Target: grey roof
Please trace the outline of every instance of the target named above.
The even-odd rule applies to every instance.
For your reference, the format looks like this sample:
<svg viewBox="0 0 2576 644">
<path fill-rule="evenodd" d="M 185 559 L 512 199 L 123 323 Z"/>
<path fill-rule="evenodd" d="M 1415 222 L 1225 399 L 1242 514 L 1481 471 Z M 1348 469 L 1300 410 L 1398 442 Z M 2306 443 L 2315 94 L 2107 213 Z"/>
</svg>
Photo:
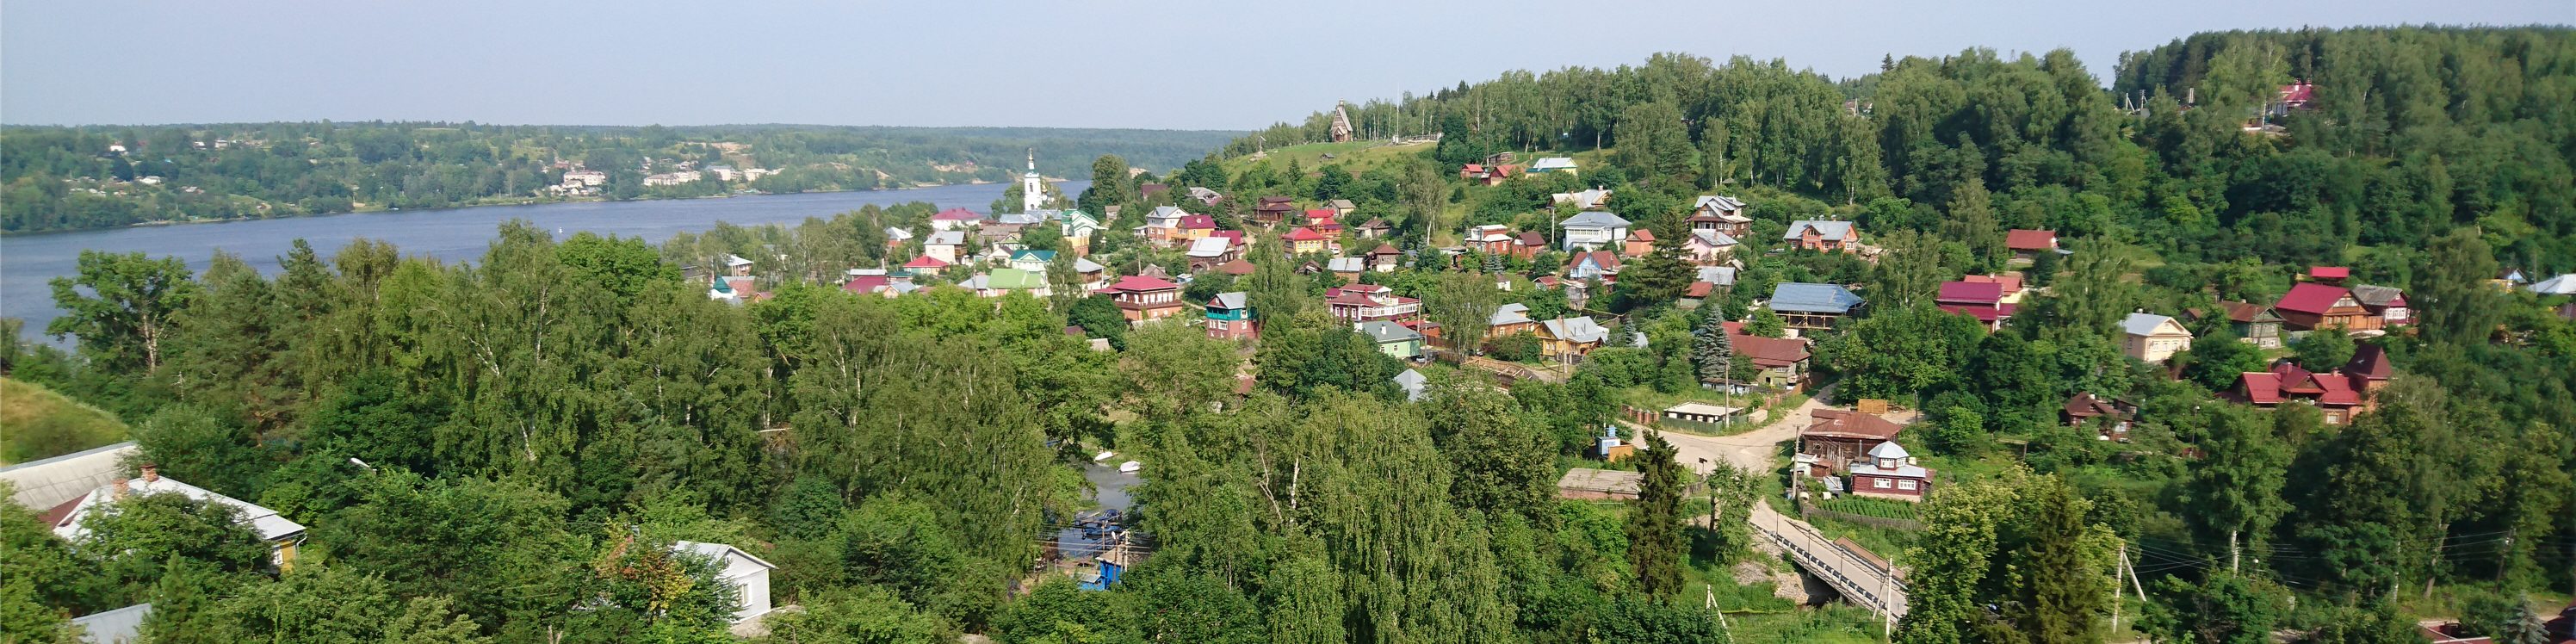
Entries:
<svg viewBox="0 0 2576 644">
<path fill-rule="evenodd" d="M 0 480 L 13 484 L 17 490 L 13 499 L 28 508 L 48 509 L 79 498 L 122 477 L 121 461 L 139 452 L 135 442 L 129 441 L 0 468 Z"/>
<path fill-rule="evenodd" d="M 1800 220 L 1791 222 L 1783 236 L 1783 240 L 1795 240 L 1801 238 L 1804 230 L 1813 227 L 1823 240 L 1838 240 L 1847 239 L 1852 231 L 1851 221 Z"/>
<path fill-rule="evenodd" d="M 1427 378 L 1415 370 L 1409 368 L 1391 379 L 1407 393 L 1408 401 L 1417 401 L 1424 397 Z"/>
<path fill-rule="evenodd" d="M 1494 313 L 1489 316 L 1488 326 L 1498 326 L 1509 324 L 1527 323 L 1533 321 L 1527 316 L 1528 307 L 1521 303 L 1511 303 L 1500 306 Z"/>
<path fill-rule="evenodd" d="M 1186 211 L 1174 206 L 1158 206 L 1146 216 L 1150 219 L 1175 219 L 1189 215 Z"/>
<path fill-rule="evenodd" d="M 305 526 L 285 518 L 273 510 L 217 493 L 164 476 L 150 480 L 139 478 L 127 479 L 125 492 L 136 495 L 170 493 L 180 494 L 201 503 L 229 506 L 239 512 L 238 520 L 264 541 L 274 541 L 306 532 Z M 112 484 L 95 489 L 80 499 L 63 522 L 54 529 L 55 533 L 67 540 L 76 542 L 85 539 L 90 532 L 83 517 L 94 512 L 114 512 L 113 504 L 120 493 Z"/>
<path fill-rule="evenodd" d="M 1771 310 L 1777 311 L 1842 314 L 1863 303 L 1862 299 L 1845 287 L 1834 284 L 1784 282 L 1776 285 L 1768 305 Z"/>
<path fill-rule="evenodd" d="M 1004 213 L 996 216 L 996 223 L 1004 225 L 1033 225 L 1045 222 L 1048 218 L 1044 213 Z"/>
<path fill-rule="evenodd" d="M 1850 467 L 1851 473 L 1865 475 L 1894 476 L 1908 478 L 1929 478 L 1930 470 L 1906 462 L 1910 457 L 1907 451 L 1894 441 L 1884 441 L 1867 452 L 1870 459 L 1855 463 Z M 1876 459 L 1895 459 L 1900 461 L 1897 467 L 1890 469 L 1882 469 L 1876 466 Z"/>
<path fill-rule="evenodd" d="M 1357 329 L 1361 333 L 1371 336 L 1374 341 L 1380 344 L 1422 339 L 1424 336 L 1420 333 L 1396 323 L 1383 321 L 1362 322 Z"/>
<path fill-rule="evenodd" d="M 2351 294 L 2359 303 L 2370 306 L 2385 306 L 2402 297 L 2403 292 L 2400 288 L 2374 285 L 2362 284 L 2351 287 Z"/>
<path fill-rule="evenodd" d="M 70 622 L 82 628 L 81 641 L 93 644 L 125 644 L 140 640 L 140 626 L 152 612 L 152 604 L 144 603 L 74 618 Z"/>
<path fill-rule="evenodd" d="M 748 265 L 753 263 L 753 261 L 736 255 L 726 254 L 723 262 L 728 266 L 735 266 Z"/>
<path fill-rule="evenodd" d="M 954 230 L 932 232 L 925 242 L 925 245 L 961 245 L 965 243 L 965 232 Z"/>
<path fill-rule="evenodd" d="M 2171 317 L 2140 312 L 2130 314 L 2123 319 L 2121 323 L 2123 330 L 2129 335 L 2145 336 L 2154 334 L 2157 328 L 2168 322 L 2173 322 Z"/>
<path fill-rule="evenodd" d="M 1735 283 L 1736 269 L 1730 266 L 1699 267 L 1695 281 L 1712 283 L 1718 286 L 1731 286 Z"/>
<path fill-rule="evenodd" d="M 1744 207 L 1744 203 L 1740 200 L 1730 196 L 1712 195 L 1703 195 L 1696 198 L 1693 209 L 1707 208 L 1715 204 L 1716 210 L 1725 211 L 1739 210 Z"/>
<path fill-rule="evenodd" d="M 2528 288 L 2531 292 L 2544 295 L 2565 295 L 2576 294 L 2576 272 L 2558 275 L 2530 285 Z"/>
<path fill-rule="evenodd" d="M 1606 341 L 1608 330 L 1587 316 L 1549 320 L 1542 323 L 1548 330 L 1550 334 L 1558 338 L 1577 343 L 1592 343 Z"/>
<path fill-rule="evenodd" d="M 890 239 L 899 241 L 902 240 L 908 240 L 914 237 L 914 234 L 909 231 L 899 227 L 893 227 L 890 226 L 885 229 Z"/>
<path fill-rule="evenodd" d="M 1358 272 L 1366 269 L 1366 264 L 1362 258 L 1354 257 L 1337 257 L 1329 260 L 1327 270 L 1337 272 Z"/>
<path fill-rule="evenodd" d="M 1537 160 L 1531 166 L 1533 170 L 1539 170 L 1559 168 L 1575 168 L 1577 163 L 1570 157 L 1545 157 Z"/>
<path fill-rule="evenodd" d="M 1222 257 L 1230 248 L 1231 242 L 1228 238 L 1220 237 L 1205 237 L 1194 240 L 1186 253 L 1188 256 L 1205 258 Z"/>
<path fill-rule="evenodd" d="M 1227 292 L 1215 295 L 1211 302 L 1215 307 L 1220 308 L 1240 310 L 1246 308 L 1247 292 Z"/>
<path fill-rule="evenodd" d="M 1348 210 L 1357 208 L 1352 201 L 1345 199 L 1332 199 L 1327 202 L 1327 206 L 1341 210 Z"/>
<path fill-rule="evenodd" d="M 1631 222 L 1607 211 L 1594 210 L 1581 212 L 1561 222 L 1560 226 L 1566 228 L 1613 228 L 1630 226 Z"/>
<path fill-rule="evenodd" d="M 1073 265 L 1075 272 L 1094 272 L 1104 270 L 1104 267 L 1086 258 L 1077 258 Z"/>
</svg>

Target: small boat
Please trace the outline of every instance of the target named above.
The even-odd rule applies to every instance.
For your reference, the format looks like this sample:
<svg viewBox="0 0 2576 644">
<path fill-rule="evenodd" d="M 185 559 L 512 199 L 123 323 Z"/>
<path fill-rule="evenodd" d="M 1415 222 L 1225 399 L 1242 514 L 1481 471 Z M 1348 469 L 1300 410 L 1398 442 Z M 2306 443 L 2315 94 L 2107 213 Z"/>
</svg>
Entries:
<svg viewBox="0 0 2576 644">
<path fill-rule="evenodd" d="M 1122 463 L 1119 467 L 1120 473 L 1138 473 L 1141 469 L 1141 463 L 1133 460 Z"/>
<path fill-rule="evenodd" d="M 1113 451 L 1100 451 L 1093 459 L 1095 463 L 1103 462 L 1110 458 L 1114 457 L 1117 454 Z"/>
</svg>

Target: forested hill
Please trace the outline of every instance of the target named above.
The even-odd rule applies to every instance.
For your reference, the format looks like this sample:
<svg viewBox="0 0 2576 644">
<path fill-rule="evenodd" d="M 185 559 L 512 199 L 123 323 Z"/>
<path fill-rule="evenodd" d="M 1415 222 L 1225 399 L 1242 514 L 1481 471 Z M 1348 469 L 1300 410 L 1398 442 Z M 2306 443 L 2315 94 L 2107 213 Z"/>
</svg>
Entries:
<svg viewBox="0 0 2576 644">
<path fill-rule="evenodd" d="M 1040 151 L 1039 170 L 1051 176 L 1078 176 L 1096 156 L 1115 153 L 1143 167 L 1176 167 L 1240 133 L 1213 131 L 1011 128 L 935 128 L 756 125 L 685 127 L 521 126 L 439 123 L 338 122 L 142 126 L 6 127 L 0 133 L 0 233 L 113 227 L 145 222 L 274 217 L 394 208 L 426 208 L 573 198 L 623 199 L 701 196 L 744 190 L 775 192 L 877 189 L 1016 178 L 1031 147 Z M 699 180 L 647 186 L 646 176 L 720 167 L 777 171 L 757 178 L 702 173 Z M 547 189 L 564 181 L 565 172 L 582 168 L 606 173 L 605 184 L 575 193 Z"/>
<path fill-rule="evenodd" d="M 2353 262 L 2372 279 L 2395 280 L 2425 240 L 2455 225 L 2479 225 L 2507 265 L 2537 271 L 2576 270 L 2576 109 L 2576 40 L 2565 27 L 2523 28 L 2412 28 L 2204 33 L 2122 57 L 2109 91 L 2068 51 L 2008 58 L 1980 48 L 1937 58 L 1891 58 L 1880 73 L 1840 81 L 1778 63 L 1659 55 L 1639 66 L 1511 72 L 1489 81 L 1349 109 L 1360 140 L 1442 133 L 1439 158 L 1455 166 L 1498 150 L 1574 152 L 1613 148 L 1623 178 L 1652 174 L 1738 189 L 1769 188 L 1830 203 L 1868 205 L 1858 216 L 1869 226 L 1924 227 L 1973 178 L 2006 227 L 2053 228 L 2070 235 L 2116 234 L 2180 260 L 2252 258 L 2288 264 Z M 1233 142 L 1221 151 L 1230 156 L 1327 138 L 1332 114 L 1325 112 Z M 2284 85 L 2313 81 L 2314 103 L 2258 121 Z M 1773 210 L 1823 207 L 1774 201 Z"/>
</svg>

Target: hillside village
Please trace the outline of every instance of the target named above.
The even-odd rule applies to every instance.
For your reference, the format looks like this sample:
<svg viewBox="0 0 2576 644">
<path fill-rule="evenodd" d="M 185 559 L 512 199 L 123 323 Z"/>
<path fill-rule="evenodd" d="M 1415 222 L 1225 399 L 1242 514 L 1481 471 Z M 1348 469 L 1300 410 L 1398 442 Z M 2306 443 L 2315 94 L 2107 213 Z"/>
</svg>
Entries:
<svg viewBox="0 0 2576 644">
<path fill-rule="evenodd" d="M 2576 374 L 2576 216 L 2541 144 L 2528 172 L 2454 184 L 2440 158 L 2383 158 L 2354 75 L 2299 57 L 2296 71 L 2208 82 L 2199 66 L 2123 70 L 2112 93 L 2067 58 L 1957 56 L 1890 59 L 1875 86 L 1844 85 L 1775 64 L 1660 55 L 1643 66 L 1517 76 L 1392 103 L 1342 104 L 1159 171 L 1098 155 L 1080 192 L 1040 174 L 1040 148 L 995 203 L 874 206 L 791 225 L 717 226 L 655 242 L 506 224 L 480 261 L 445 265 L 362 240 L 329 259 L 302 244 L 273 279 L 226 257 L 199 274 L 177 261 L 96 254 L 56 290 L 68 311 L 100 311 L 130 274 L 193 287 L 162 328 L 76 313 L 60 324 L 79 351 L 12 347 L 11 371 L 134 422 L 136 441 L 0 468 L 19 505 L 0 524 L 44 582 L 8 585 L 0 603 L 99 632 L 201 632 L 247 640 L 294 607 L 430 624 L 464 641 L 1533 642 L 2504 642 L 2569 632 Z M 2251 56 L 2304 33 L 2245 34 L 2123 58 Z M 2419 122 L 2396 130 L 2430 147 L 2484 139 Z M 1614 96 L 1614 105 L 1559 112 L 1527 98 Z M 2486 56 L 2490 41 L 2458 37 L 2447 46 Z"/>
</svg>

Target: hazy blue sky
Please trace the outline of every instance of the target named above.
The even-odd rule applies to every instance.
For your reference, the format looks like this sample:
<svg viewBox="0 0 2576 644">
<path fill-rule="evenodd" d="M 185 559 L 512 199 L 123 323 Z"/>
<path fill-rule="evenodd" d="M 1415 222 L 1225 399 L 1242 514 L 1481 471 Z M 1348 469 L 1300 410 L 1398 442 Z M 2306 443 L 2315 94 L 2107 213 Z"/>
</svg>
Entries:
<svg viewBox="0 0 2576 644">
<path fill-rule="evenodd" d="M 1833 0 L 1734 2 L 1680 0 L 1434 3 L 1334 0 L 1181 3 L 1132 1 L 730 2 L 464 2 L 8 0 L 0 5 L 0 121 L 12 123 L 144 123 L 297 120 L 464 120 L 518 124 L 777 123 L 1250 129 L 1350 100 L 1420 92 L 1513 69 L 1631 64 L 1656 51 L 1773 58 L 1841 77 L 1873 71 L 1884 53 L 1942 55 L 1977 45 L 2014 53 L 2070 47 L 2100 76 L 2119 55 L 2206 29 L 2411 24 L 2576 24 L 2576 0 L 2239 0 L 1926 2 Z"/>
</svg>

